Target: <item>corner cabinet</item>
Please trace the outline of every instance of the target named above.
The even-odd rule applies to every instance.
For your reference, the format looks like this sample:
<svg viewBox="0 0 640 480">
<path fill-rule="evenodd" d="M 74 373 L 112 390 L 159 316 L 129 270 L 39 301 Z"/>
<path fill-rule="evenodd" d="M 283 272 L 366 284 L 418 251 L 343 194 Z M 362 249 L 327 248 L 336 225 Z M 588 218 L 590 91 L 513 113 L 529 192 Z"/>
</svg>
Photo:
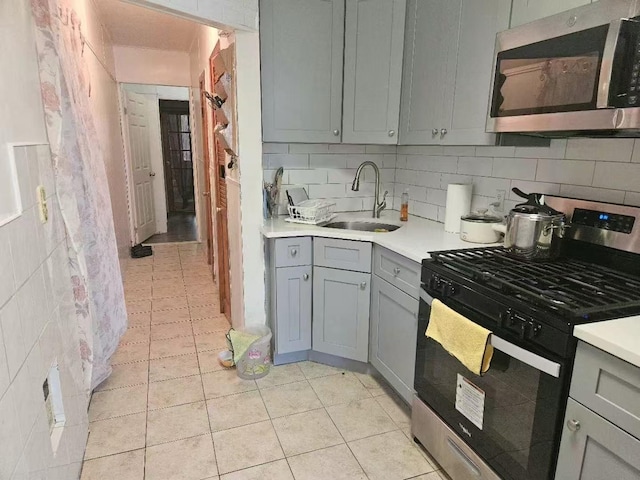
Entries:
<svg viewBox="0 0 640 480">
<path fill-rule="evenodd" d="M 274 142 L 340 143 L 341 139 L 344 27 L 345 0 L 260 0 L 260 23 L 263 141 Z"/>
<path fill-rule="evenodd" d="M 485 133 L 496 33 L 509 27 L 512 0 L 408 0 L 407 9 L 400 122 L 400 145 L 489 145 L 495 143 L 495 135 Z"/>
<path fill-rule="evenodd" d="M 260 0 L 260 20 L 263 142 L 354 143 L 397 144 L 402 66 L 406 0 Z"/>
<path fill-rule="evenodd" d="M 276 312 L 278 323 L 276 337 L 278 354 L 284 354 L 311 349 L 312 301 L 312 266 L 304 266 L 280 268 L 276 268 Z"/>
</svg>

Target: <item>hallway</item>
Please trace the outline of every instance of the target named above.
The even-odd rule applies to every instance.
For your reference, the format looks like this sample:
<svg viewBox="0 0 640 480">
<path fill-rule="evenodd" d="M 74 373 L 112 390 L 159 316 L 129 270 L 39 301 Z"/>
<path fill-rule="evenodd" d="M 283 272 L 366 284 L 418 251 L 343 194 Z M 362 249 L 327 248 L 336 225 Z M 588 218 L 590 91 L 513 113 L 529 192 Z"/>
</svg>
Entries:
<svg viewBox="0 0 640 480">
<path fill-rule="evenodd" d="M 249 381 L 239 379 L 234 370 L 224 370 L 217 361 L 217 353 L 225 348 L 225 334 L 230 324 L 218 313 L 217 294 L 199 244 L 155 246 L 153 257 L 128 261 L 124 281 L 130 325 L 113 360 L 114 370 L 110 378 L 94 392 L 89 411 L 90 431 L 81 480 L 188 480 L 221 479 L 228 480 L 399 479 L 441 480 L 427 457 L 409 438 L 409 415 L 387 387 L 370 376 L 356 374 L 309 362 L 276 367 L 263 380 Z"/>
<path fill-rule="evenodd" d="M 197 241 L 197 230 L 196 215 L 191 213 L 169 213 L 167 221 L 167 232 L 153 235 L 142 244 L 148 245 L 183 242 L 192 242 Z M 155 246 L 154 251 L 158 248 Z"/>
</svg>

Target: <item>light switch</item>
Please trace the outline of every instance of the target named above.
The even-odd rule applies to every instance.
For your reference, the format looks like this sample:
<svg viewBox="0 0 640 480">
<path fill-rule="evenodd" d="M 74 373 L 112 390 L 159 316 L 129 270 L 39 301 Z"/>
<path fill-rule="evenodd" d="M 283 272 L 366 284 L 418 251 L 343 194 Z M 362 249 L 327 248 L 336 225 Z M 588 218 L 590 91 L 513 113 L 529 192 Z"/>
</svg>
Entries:
<svg viewBox="0 0 640 480">
<path fill-rule="evenodd" d="M 40 219 L 42 223 L 46 223 L 48 220 L 48 207 L 46 197 L 46 193 L 45 189 L 43 185 L 39 185 L 36 189 L 37 199 L 39 209 Z"/>
</svg>

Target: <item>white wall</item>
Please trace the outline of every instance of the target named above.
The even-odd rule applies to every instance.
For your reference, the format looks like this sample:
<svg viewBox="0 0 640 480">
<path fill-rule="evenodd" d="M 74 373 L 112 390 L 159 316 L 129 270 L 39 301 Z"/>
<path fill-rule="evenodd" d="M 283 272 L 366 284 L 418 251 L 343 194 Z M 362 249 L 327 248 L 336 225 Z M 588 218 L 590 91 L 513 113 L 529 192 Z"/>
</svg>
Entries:
<svg viewBox="0 0 640 480">
<path fill-rule="evenodd" d="M 0 228 L 0 356 L 0 478 L 14 480 L 46 477 L 52 480 L 64 480 L 78 478 L 88 430 L 87 399 L 82 390 L 82 376 L 78 345 L 77 326 L 67 262 L 67 250 L 64 230 L 52 180 L 52 165 L 47 144 L 21 147 L 17 152 L 19 186 L 22 194 L 22 215 Z M 0 164 L 7 162 L 9 142 L 46 144 L 47 140 L 40 91 L 33 23 L 28 0 L 16 0 L 0 3 L 0 64 L 0 90 L 6 94 L 0 103 Z M 56 456 L 52 450 L 42 388 L 48 369 L 57 360 L 62 378 L 63 403 L 68 417 Z M 45 225 L 39 221 L 35 203 L 35 185 L 46 185 L 51 218 Z"/>
<path fill-rule="evenodd" d="M 157 85 L 180 86 L 190 86 L 190 73 L 189 54 L 185 52 L 132 47 L 116 45 L 113 49 L 114 54 L 116 78 L 118 82 Z"/>
<path fill-rule="evenodd" d="M 156 233 L 167 233 L 167 219 L 166 186 L 164 178 L 164 167 L 159 108 L 159 99 L 189 101 L 189 89 L 185 87 L 178 87 L 135 84 L 123 84 L 122 88 L 126 90 L 141 94 L 146 98 L 151 160 L 152 171 L 156 173 L 153 183 L 153 189 L 156 224 Z M 200 231 L 200 223 L 197 227 Z"/>
</svg>

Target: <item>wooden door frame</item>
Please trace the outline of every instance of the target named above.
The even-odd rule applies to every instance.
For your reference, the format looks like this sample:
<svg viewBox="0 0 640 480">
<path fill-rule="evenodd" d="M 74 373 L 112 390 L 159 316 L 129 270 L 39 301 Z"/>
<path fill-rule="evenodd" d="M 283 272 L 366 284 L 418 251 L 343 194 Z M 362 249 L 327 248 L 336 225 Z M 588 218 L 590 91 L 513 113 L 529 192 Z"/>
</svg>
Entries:
<svg viewBox="0 0 640 480">
<path fill-rule="evenodd" d="M 209 136 L 209 124 L 207 112 L 207 100 L 204 94 L 205 90 L 205 72 L 203 71 L 199 78 L 199 82 L 201 101 L 202 129 L 203 160 L 204 166 L 204 190 L 202 194 L 205 200 L 204 201 L 206 213 L 206 223 L 207 263 L 212 266 L 211 272 L 214 282 L 216 277 L 214 265 L 215 255 L 213 245 L 213 220 L 211 190 L 210 165 Z"/>
</svg>

